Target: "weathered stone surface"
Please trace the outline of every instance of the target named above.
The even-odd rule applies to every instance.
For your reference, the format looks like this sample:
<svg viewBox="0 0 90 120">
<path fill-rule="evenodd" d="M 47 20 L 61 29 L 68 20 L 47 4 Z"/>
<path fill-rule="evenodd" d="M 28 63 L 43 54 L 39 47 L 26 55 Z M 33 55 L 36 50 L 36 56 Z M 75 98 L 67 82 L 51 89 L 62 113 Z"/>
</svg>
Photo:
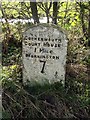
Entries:
<svg viewBox="0 0 90 120">
<path fill-rule="evenodd" d="M 41 24 L 37 24 L 39 25 L 31 26 L 25 31 L 23 37 L 23 50 L 22 54 L 23 58 L 23 82 L 25 82 L 29 81 L 32 83 L 36 83 L 36 82 L 41 84 L 48 83 L 46 82 L 51 83 L 59 81 L 63 81 L 62 82 L 64 85 L 65 77 L 65 66 L 67 50 L 67 39 L 65 34 L 63 30 L 60 28 L 54 25 Z"/>
</svg>

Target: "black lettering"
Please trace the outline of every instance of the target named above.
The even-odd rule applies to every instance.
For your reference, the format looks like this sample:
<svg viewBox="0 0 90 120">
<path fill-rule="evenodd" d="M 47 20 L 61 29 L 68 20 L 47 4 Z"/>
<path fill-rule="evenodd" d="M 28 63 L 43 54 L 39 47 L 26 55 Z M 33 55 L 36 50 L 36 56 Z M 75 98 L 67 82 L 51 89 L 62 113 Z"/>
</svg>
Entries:
<svg viewBox="0 0 90 120">
<path fill-rule="evenodd" d="M 24 41 L 25 45 L 28 45 L 28 42 L 26 41 Z"/>
<path fill-rule="evenodd" d="M 59 56 L 56 56 L 56 59 L 59 59 Z"/>
<path fill-rule="evenodd" d="M 31 40 L 30 36 L 28 39 Z"/>
<path fill-rule="evenodd" d="M 51 60 L 52 57 L 53 56 L 49 56 Z"/>
<path fill-rule="evenodd" d="M 55 44 L 55 47 L 57 47 L 57 44 Z"/>
<path fill-rule="evenodd" d="M 52 42 L 54 42 L 54 39 L 52 39 Z"/>
<path fill-rule="evenodd" d="M 41 38 L 41 41 L 43 41 L 43 38 Z"/>
<path fill-rule="evenodd" d="M 54 40 L 57 41 L 57 39 Z"/>
<path fill-rule="evenodd" d="M 37 35 L 34 36 L 37 37 Z"/>
<path fill-rule="evenodd" d="M 58 44 L 58 48 L 59 47 L 62 45 Z"/>
<path fill-rule="evenodd" d="M 43 56 L 42 54 L 41 58 L 45 58 L 44 54 Z"/>
<path fill-rule="evenodd" d="M 51 55 L 53 52 L 51 49 L 50 51 Z"/>
<path fill-rule="evenodd" d="M 43 48 L 41 48 L 40 47 L 39 52 L 42 52 L 43 50 Z"/>
<path fill-rule="evenodd" d="M 34 52 L 36 52 L 36 48 L 35 47 Z"/>
<path fill-rule="evenodd" d="M 39 52 L 45 53 L 49 53 L 47 52 L 49 51 L 44 48 L 41 48 L 40 47 Z"/>
<path fill-rule="evenodd" d="M 34 34 L 30 33 L 31 36 L 34 36 L 32 35 Z"/>
<path fill-rule="evenodd" d="M 40 43 L 38 43 L 38 46 L 40 46 Z"/>
<path fill-rule="evenodd" d="M 27 36 L 26 37 L 25 35 L 24 40 L 27 40 Z"/>
<path fill-rule="evenodd" d="M 45 58 L 45 55 L 42 57 Z"/>
<path fill-rule="evenodd" d="M 44 40 L 47 41 L 46 37 Z"/>
<path fill-rule="evenodd" d="M 32 46 L 37 46 L 37 43 L 32 43 Z"/>
<path fill-rule="evenodd" d="M 44 70 L 46 61 L 39 60 L 41 61 L 39 62 L 43 62 L 43 64 L 42 68 L 41 73 L 44 73 Z"/>
<path fill-rule="evenodd" d="M 57 78 L 58 74 L 57 70 L 55 73 L 55 77 Z"/>
<path fill-rule="evenodd" d="M 39 54 L 37 57 L 40 58 Z"/>
<path fill-rule="evenodd" d="M 59 40 L 57 41 L 61 43 L 61 39 L 57 39 Z"/>
<path fill-rule="evenodd" d="M 38 41 L 40 41 L 40 38 L 38 38 Z"/>
<path fill-rule="evenodd" d="M 29 46 L 31 46 L 31 43 L 28 43 Z"/>
<path fill-rule="evenodd" d="M 55 44 L 51 44 L 51 47 L 55 46 L 53 45 Z"/>
<path fill-rule="evenodd" d="M 36 55 L 34 55 L 34 58 L 36 58 Z"/>
<path fill-rule="evenodd" d="M 31 55 L 31 59 L 32 58 L 35 56 Z"/>
<path fill-rule="evenodd" d="M 35 46 L 37 46 L 37 43 L 35 43 Z"/>
<path fill-rule="evenodd" d="M 44 45 L 42 46 L 49 47 L 50 47 L 50 44 L 47 42 L 42 44 Z"/>
<path fill-rule="evenodd" d="M 26 57 L 30 57 L 30 54 L 26 54 Z"/>
<path fill-rule="evenodd" d="M 55 59 L 55 56 L 53 56 L 53 59 Z"/>
</svg>

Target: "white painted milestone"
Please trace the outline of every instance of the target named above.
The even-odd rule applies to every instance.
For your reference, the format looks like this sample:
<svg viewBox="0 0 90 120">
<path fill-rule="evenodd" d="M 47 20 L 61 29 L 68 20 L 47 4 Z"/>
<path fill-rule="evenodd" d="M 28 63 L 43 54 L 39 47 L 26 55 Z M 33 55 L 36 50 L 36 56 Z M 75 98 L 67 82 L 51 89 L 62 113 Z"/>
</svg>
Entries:
<svg viewBox="0 0 90 120">
<path fill-rule="evenodd" d="M 31 26 L 28 28 L 26 30 L 23 35 L 23 50 L 22 54 L 23 58 L 23 82 L 27 84 L 29 82 L 33 84 L 39 83 L 42 84 L 48 83 L 52 83 L 60 81 L 61 81 L 63 85 L 65 81 L 65 66 L 66 62 L 67 48 L 67 38 L 65 33 L 62 29 L 55 25 L 43 24 L 39 24 L 37 25 Z"/>
</svg>

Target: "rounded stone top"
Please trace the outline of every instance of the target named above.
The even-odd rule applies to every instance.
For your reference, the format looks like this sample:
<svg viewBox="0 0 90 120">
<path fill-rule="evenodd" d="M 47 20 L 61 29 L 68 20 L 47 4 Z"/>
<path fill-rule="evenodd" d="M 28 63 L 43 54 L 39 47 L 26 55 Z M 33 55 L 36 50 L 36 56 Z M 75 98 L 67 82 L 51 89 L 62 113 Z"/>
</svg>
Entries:
<svg viewBox="0 0 90 120">
<path fill-rule="evenodd" d="M 59 26 L 51 23 L 39 23 L 37 24 L 33 24 L 25 28 L 25 32 L 29 29 L 36 27 L 40 27 L 38 26 L 43 27 L 50 27 L 48 28 L 52 27 L 56 29 L 66 35 L 67 38 L 67 31 Z"/>
</svg>

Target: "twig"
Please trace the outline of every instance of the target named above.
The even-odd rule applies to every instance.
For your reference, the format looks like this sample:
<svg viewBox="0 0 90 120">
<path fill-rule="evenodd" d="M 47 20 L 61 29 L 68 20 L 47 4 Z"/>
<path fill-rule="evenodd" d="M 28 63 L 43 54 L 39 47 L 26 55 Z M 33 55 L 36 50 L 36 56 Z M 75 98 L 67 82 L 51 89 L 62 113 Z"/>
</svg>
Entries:
<svg viewBox="0 0 90 120">
<path fill-rule="evenodd" d="M 48 120 L 46 116 L 41 112 L 43 111 L 40 111 L 30 100 L 31 105 L 43 116 L 46 120 Z"/>
<path fill-rule="evenodd" d="M 14 102 L 20 106 L 21 108 L 22 106 L 18 103 L 16 102 L 18 101 L 16 101 L 12 98 L 6 93 L 4 91 L 4 94 Z"/>
<path fill-rule="evenodd" d="M 10 112 L 13 118 L 13 120 L 15 120 L 15 119 L 14 115 L 12 111 L 9 107 L 9 106 L 5 100 L 4 105 L 6 104 L 6 108 L 5 109 L 3 105 L 4 112 L 5 111 L 7 107 Z"/>
<path fill-rule="evenodd" d="M 43 101 L 43 103 L 55 108 L 55 106 L 45 101 Z"/>
<path fill-rule="evenodd" d="M 26 108 L 28 107 L 24 107 L 15 118 L 16 120 L 18 117 L 22 112 L 25 108 Z"/>
<path fill-rule="evenodd" d="M 36 99 L 36 97 L 32 95 L 25 90 L 19 86 L 20 85 L 15 84 L 18 88 L 22 90 L 28 95 L 35 99 Z"/>
</svg>

